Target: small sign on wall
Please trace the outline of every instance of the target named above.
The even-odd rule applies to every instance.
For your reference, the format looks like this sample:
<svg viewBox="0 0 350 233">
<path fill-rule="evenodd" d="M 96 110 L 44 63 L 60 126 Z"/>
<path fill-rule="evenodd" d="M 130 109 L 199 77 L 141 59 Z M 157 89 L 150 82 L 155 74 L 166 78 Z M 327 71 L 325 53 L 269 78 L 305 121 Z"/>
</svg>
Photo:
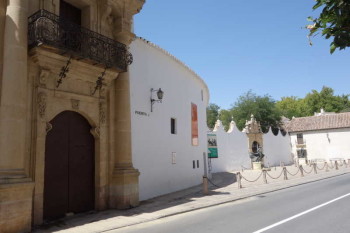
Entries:
<svg viewBox="0 0 350 233">
<path fill-rule="evenodd" d="M 207 136 L 208 154 L 208 158 L 218 158 L 218 153 L 217 142 L 217 138 L 216 134 L 208 134 Z"/>
<path fill-rule="evenodd" d="M 148 113 L 140 111 L 135 110 L 135 114 L 138 115 L 143 116 L 147 116 L 148 118 L 149 114 Z"/>
</svg>

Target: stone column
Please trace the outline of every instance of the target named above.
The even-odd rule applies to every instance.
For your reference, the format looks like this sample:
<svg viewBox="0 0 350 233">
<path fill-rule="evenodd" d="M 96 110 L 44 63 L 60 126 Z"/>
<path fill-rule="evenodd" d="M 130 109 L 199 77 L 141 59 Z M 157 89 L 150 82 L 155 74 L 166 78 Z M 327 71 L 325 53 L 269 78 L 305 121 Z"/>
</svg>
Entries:
<svg viewBox="0 0 350 233">
<path fill-rule="evenodd" d="M 0 0 L 0 102 L 1 100 L 2 79 L 3 63 L 3 54 L 4 36 L 4 31 L 6 15 L 6 1 L 4 0 Z"/>
<path fill-rule="evenodd" d="M 30 155 L 25 149 L 27 124 L 26 126 L 27 104 L 27 27 L 28 23 L 27 16 L 28 1 L 18 0 L 8 0 L 8 4 L 6 12 L 6 16 L 4 42 L 4 55 L 3 68 L 0 110 L 0 184 L 3 177 L 15 176 L 26 177 L 26 156 Z"/>
<path fill-rule="evenodd" d="M 131 128 L 130 96 L 130 87 L 129 72 L 119 74 L 119 75 L 115 82 L 115 124 L 114 129 L 115 145 L 114 165 L 110 188 L 110 207 L 120 209 L 124 209 L 136 206 L 139 204 L 138 180 L 139 172 L 133 167 L 132 162 Z"/>
<path fill-rule="evenodd" d="M 26 143 L 27 117 L 27 25 L 28 1 L 18 0 L 8 0 L 7 3 L 5 27 L 4 31 L 3 62 L 3 67 L 1 84 L 0 115 L 0 210 L 0 229 L 4 232 L 30 232 L 31 226 L 33 184 L 28 177 L 28 166 L 26 165 L 29 157 L 29 152 L 25 150 Z"/>
<path fill-rule="evenodd" d="M 115 118 L 112 122 L 114 131 L 113 133 L 114 139 L 114 165 L 110 181 L 110 190 L 109 205 L 113 208 L 123 209 L 133 207 L 139 205 L 139 198 L 138 181 L 139 171 L 133 167 L 132 162 L 131 114 L 130 99 L 130 81 L 129 72 L 119 74 L 115 82 L 114 91 L 114 108 L 110 108 L 115 110 L 114 114 Z M 112 11 L 108 13 L 113 20 L 112 35 L 118 41 L 128 46 L 135 36 L 131 31 L 131 23 L 133 15 L 140 11 L 145 0 L 134 0 L 126 1 L 125 4 L 117 4 L 117 1 L 112 1 L 108 0 L 107 5 L 111 6 Z"/>
</svg>

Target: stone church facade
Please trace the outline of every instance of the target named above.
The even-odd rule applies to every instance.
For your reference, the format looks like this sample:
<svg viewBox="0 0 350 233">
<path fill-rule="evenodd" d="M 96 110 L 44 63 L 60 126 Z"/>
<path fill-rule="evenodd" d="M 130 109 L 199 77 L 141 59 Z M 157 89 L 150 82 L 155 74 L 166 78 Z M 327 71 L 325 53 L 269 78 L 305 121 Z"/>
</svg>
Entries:
<svg viewBox="0 0 350 233">
<path fill-rule="evenodd" d="M 45 221 L 63 216 L 68 213 L 112 208 L 125 209 L 139 204 L 138 180 L 139 172 L 132 164 L 131 139 L 130 90 L 128 66 L 133 60 L 127 48 L 134 37 L 132 30 L 132 17 L 142 9 L 145 0 L 0 0 L 0 229 L 4 232 L 29 232 L 32 225 L 39 225 Z"/>
</svg>

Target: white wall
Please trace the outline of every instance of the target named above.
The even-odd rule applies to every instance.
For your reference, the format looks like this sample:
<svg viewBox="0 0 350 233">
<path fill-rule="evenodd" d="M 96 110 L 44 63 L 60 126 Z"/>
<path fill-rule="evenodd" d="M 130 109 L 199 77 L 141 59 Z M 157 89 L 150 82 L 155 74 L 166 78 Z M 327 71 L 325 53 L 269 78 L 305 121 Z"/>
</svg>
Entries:
<svg viewBox="0 0 350 233">
<path fill-rule="evenodd" d="M 221 121 L 217 121 L 216 126 L 211 134 L 217 134 L 218 158 L 211 158 L 212 169 L 212 173 L 221 172 L 231 171 L 235 171 L 240 170 L 242 166 L 246 168 L 250 168 L 251 164 L 248 152 L 248 139 L 245 133 L 242 132 L 236 127 L 234 122 L 231 122 L 230 129 L 226 132 L 223 127 Z"/>
<path fill-rule="evenodd" d="M 328 160 L 334 158 L 339 158 L 350 159 L 350 128 L 345 128 L 343 129 L 335 129 L 329 130 L 311 131 L 303 132 L 303 137 L 306 144 L 307 156 L 307 160 L 322 159 Z M 294 155 L 297 156 L 296 147 L 297 133 L 290 133 L 291 137 L 292 147 Z"/>
<path fill-rule="evenodd" d="M 271 129 L 270 128 L 269 132 L 263 135 L 263 146 L 264 144 L 263 150 L 265 155 L 264 162 L 265 166 L 279 166 L 282 162 L 286 165 L 292 164 L 295 161 L 291 152 L 291 140 L 289 135 L 287 134 L 284 136 L 279 132 L 276 136 L 273 134 Z"/>
<path fill-rule="evenodd" d="M 217 134 L 218 158 L 211 158 L 212 169 L 212 173 L 237 171 L 243 168 L 251 168 L 251 162 L 248 151 L 248 138 L 246 133 L 239 131 L 234 122 L 231 122 L 230 129 L 226 132 L 222 126 L 222 122 L 218 120 L 213 131 L 207 134 Z M 264 162 L 265 166 L 277 166 L 282 162 L 286 165 L 293 163 L 293 157 L 291 151 L 290 135 L 283 136 L 280 132 L 276 137 L 270 129 L 268 133 L 263 135 L 263 151 L 265 155 Z"/>
<path fill-rule="evenodd" d="M 209 97 L 209 93 L 206 84 L 192 71 L 182 63 L 158 47 L 141 39 L 136 39 L 131 45 L 130 49 L 135 61 L 130 65 L 131 103 L 133 164 L 140 172 L 139 182 L 140 200 L 143 200 L 189 187 L 201 183 L 204 172 L 203 153 L 207 153 L 206 134 L 206 109 Z M 192 146 L 191 139 L 191 103 L 196 103 L 198 111 L 199 146 Z M 153 112 L 150 111 L 150 88 L 161 88 L 164 92 L 164 97 L 162 103 L 154 103 Z M 177 135 L 170 134 L 170 118 L 175 118 L 177 123 Z M 201 162 L 199 168 L 193 169 L 193 160 Z M 176 163 L 172 164 L 172 152 L 176 152 Z M 142 116 L 134 111 L 142 112 Z M 202 100 L 201 91 L 204 95 Z"/>
</svg>

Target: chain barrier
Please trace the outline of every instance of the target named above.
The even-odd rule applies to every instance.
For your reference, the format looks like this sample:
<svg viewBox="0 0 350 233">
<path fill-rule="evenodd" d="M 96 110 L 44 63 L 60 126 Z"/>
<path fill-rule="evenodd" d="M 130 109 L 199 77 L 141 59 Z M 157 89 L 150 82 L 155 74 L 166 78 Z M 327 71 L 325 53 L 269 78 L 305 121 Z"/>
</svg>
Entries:
<svg viewBox="0 0 350 233">
<path fill-rule="evenodd" d="M 302 166 L 303 171 L 307 174 L 311 174 L 313 169 L 311 169 L 308 173 Z"/>
<path fill-rule="evenodd" d="M 338 164 L 338 160 L 335 160 L 333 165 L 333 161 L 328 162 L 324 162 L 323 166 L 322 167 L 317 164 L 319 163 L 310 163 L 306 165 L 312 168 L 308 171 L 301 165 L 297 166 L 298 170 L 294 173 L 290 172 L 287 168 L 283 166 L 282 169 L 281 173 L 277 176 L 275 177 L 270 174 L 267 170 L 262 170 L 260 174 L 254 180 L 250 180 L 243 176 L 242 176 L 241 172 L 237 172 L 236 174 L 237 176 L 238 188 L 242 188 L 242 180 L 252 183 L 258 181 L 263 175 L 263 181 L 266 185 L 267 183 L 267 177 L 271 178 L 271 179 L 275 180 L 279 179 L 283 174 L 284 176 L 284 180 L 288 180 L 287 173 L 291 176 L 295 176 L 299 174 L 300 171 L 301 177 L 304 177 L 304 173 L 307 174 L 311 174 L 313 171 L 316 175 L 317 174 L 317 170 L 321 171 L 324 170 L 327 172 L 331 169 L 339 170 L 339 167 L 343 167 L 344 165 L 347 169 L 348 165 L 350 168 L 350 159 L 348 159 L 348 163 L 344 160 L 339 160 Z M 217 187 L 219 187 L 214 184 L 208 179 L 211 184 Z M 277 170 L 276 168 L 275 166 L 275 170 Z M 240 167 L 244 168 L 243 166 Z"/>
<path fill-rule="evenodd" d="M 329 167 L 331 169 L 335 168 L 334 167 L 331 161 Z"/>
<path fill-rule="evenodd" d="M 272 179 L 278 179 L 282 176 L 283 172 L 283 169 L 280 174 L 276 177 L 271 176 L 268 172 L 266 172 L 267 176 L 271 178 Z"/>
<path fill-rule="evenodd" d="M 319 168 L 317 164 L 316 165 L 317 169 L 319 170 L 323 170 L 326 166 L 326 162 L 325 162 L 322 168 Z"/>
<path fill-rule="evenodd" d="M 240 175 L 241 177 L 242 178 L 248 182 L 252 182 L 251 183 L 258 181 L 256 180 L 259 180 L 263 173 L 263 170 L 258 177 L 254 180 L 249 180 L 244 177 L 245 176 Z"/>
<path fill-rule="evenodd" d="M 215 184 L 208 178 L 206 179 L 210 182 L 209 183 L 218 188 L 221 188 Z"/>
<path fill-rule="evenodd" d="M 295 174 L 290 173 L 286 167 L 286 169 L 287 173 L 292 176 L 296 176 L 300 171 L 300 170 L 299 168 Z"/>
</svg>

